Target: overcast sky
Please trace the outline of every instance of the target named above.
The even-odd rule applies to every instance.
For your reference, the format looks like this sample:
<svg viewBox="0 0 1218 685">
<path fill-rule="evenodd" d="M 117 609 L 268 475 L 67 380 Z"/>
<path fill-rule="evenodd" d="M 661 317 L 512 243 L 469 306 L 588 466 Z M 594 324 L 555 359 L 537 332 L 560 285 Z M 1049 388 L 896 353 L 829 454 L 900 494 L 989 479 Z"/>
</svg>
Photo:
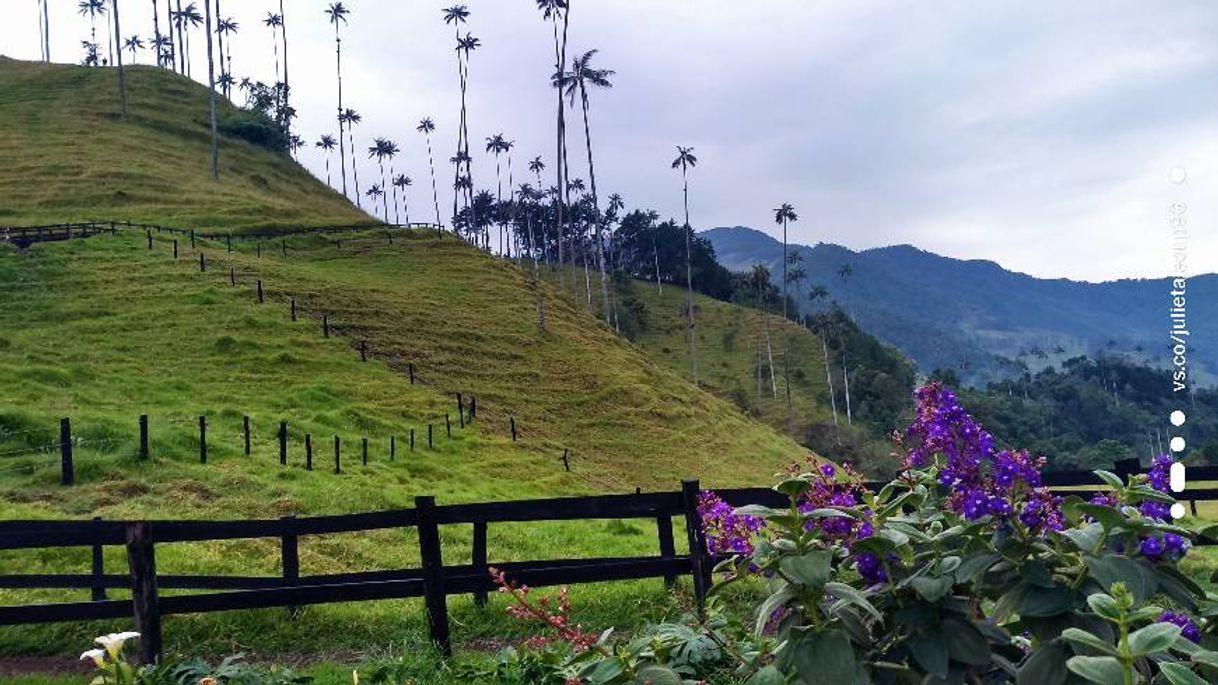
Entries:
<svg viewBox="0 0 1218 685">
<path fill-rule="evenodd" d="M 1171 264 L 1167 203 L 1189 202 L 1191 271 L 1218 271 L 1218 8 L 1212 0 L 943 2 L 763 0 L 573 0 L 570 52 L 599 48 L 599 65 L 617 70 L 614 89 L 592 93 L 591 125 L 601 193 L 620 192 L 630 207 L 651 207 L 670 217 L 681 212 L 680 174 L 670 168 L 677 144 L 693 146 L 700 162 L 691 178 L 691 213 L 695 228 L 745 224 L 777 235 L 771 208 L 790 201 L 802 217 L 793 227 L 792 242 L 832 242 L 859 249 L 906 242 L 954 257 L 987 259 L 1033 275 L 1094 280 L 1167 274 Z M 362 151 L 374 136 L 392 137 L 405 151 L 397 166 L 415 179 L 412 220 L 429 219 L 426 147 L 414 127 L 423 115 L 436 119 L 436 156 L 449 179 L 459 99 L 453 31 L 440 20 L 444 2 L 427 0 L 349 0 L 350 22 L 343 28 L 344 102 L 364 114 L 355 141 Z M 553 64 L 552 35 L 531 0 L 466 0 L 472 13 L 467 29 L 483 41 L 473 58 L 469 95 L 471 135 L 476 144 L 497 131 L 516 141 L 515 176 L 521 182 L 526 161 L 539 153 L 553 171 L 555 98 L 546 81 Z M 326 20 L 323 0 L 285 0 L 293 103 L 301 113 L 296 128 L 310 141 L 300 160 L 324 178 L 324 161 L 311 143 L 333 126 L 336 91 L 333 29 Z M 274 80 L 271 33 L 260 21 L 278 0 L 221 0 L 222 11 L 242 26 L 232 49 L 235 75 Z M 0 54 L 37 59 L 37 0 L 4 0 L 6 22 L 0 28 Z M 72 0 L 51 0 L 52 60 L 78 62 L 89 25 Z M 123 34 L 152 35 L 151 0 L 121 0 Z M 581 127 L 572 126 L 569 147 L 575 176 L 586 177 Z M 478 153 L 474 181 L 493 188 L 494 162 Z M 196 37 L 193 75 L 206 81 L 204 43 Z M 364 188 L 376 172 L 364 153 L 360 171 Z M 1174 166 L 1188 170 L 1183 186 L 1168 181 Z"/>
</svg>

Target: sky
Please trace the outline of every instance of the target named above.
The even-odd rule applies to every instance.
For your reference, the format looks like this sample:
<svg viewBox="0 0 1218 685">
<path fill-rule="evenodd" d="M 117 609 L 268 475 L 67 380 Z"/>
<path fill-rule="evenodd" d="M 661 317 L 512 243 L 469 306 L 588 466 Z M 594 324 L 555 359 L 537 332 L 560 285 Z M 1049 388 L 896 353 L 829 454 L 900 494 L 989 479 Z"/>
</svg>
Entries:
<svg viewBox="0 0 1218 685">
<path fill-rule="evenodd" d="M 772 209 L 788 201 L 801 216 L 789 233 L 794 243 L 834 242 L 856 250 L 905 243 L 952 257 L 987 260 L 1040 277 L 1091 280 L 1168 275 L 1175 264 L 1168 206 L 1187 203 L 1189 274 L 1218 271 L 1218 9 L 1211 0 L 948 1 L 876 0 L 572 0 L 569 53 L 599 48 L 595 63 L 615 70 L 612 88 L 591 93 L 590 125 L 600 194 L 621 193 L 629 207 L 653 208 L 666 217 L 681 217 L 681 174 L 670 167 L 677 145 L 692 146 L 699 161 L 690 178 L 690 220 L 697 230 L 742 224 L 779 236 Z M 395 167 L 413 177 L 412 220 L 431 220 L 427 144 L 414 127 L 426 115 L 438 124 L 434 142 L 441 178 L 450 178 L 460 98 L 453 30 L 440 19 L 445 2 L 428 0 L 348 0 L 349 22 L 342 27 L 344 103 L 364 115 L 354 142 L 362 152 L 376 136 L 391 138 L 404 150 Z M 525 164 L 539 154 L 549 166 L 544 184 L 553 184 L 555 96 L 547 81 L 554 62 L 552 31 L 531 0 L 465 0 L 472 14 L 465 28 L 482 41 L 472 60 L 467 99 L 477 185 L 495 190 L 495 160 L 481 151 L 481 141 L 499 131 L 515 142 L 513 178 L 533 182 Z M 336 133 L 335 40 L 321 0 L 284 0 L 296 129 L 309 143 L 299 160 L 324 180 L 325 158 L 312 144 L 322 132 Z M 271 82 L 276 77 L 271 32 L 261 21 L 279 0 L 221 0 L 221 12 L 241 24 L 232 46 L 234 76 Z M 3 0 L 6 20 L 0 27 L 0 55 L 38 59 L 37 0 Z M 90 26 L 71 0 L 51 0 L 52 61 L 78 62 Z M 152 0 L 120 0 L 123 35 L 152 36 Z M 572 176 L 587 179 L 582 124 L 577 109 L 568 127 Z M 193 77 L 206 82 L 205 42 L 193 40 Z M 364 189 L 379 173 L 363 151 L 359 171 Z M 441 207 L 451 206 L 450 184 L 441 181 Z"/>
</svg>

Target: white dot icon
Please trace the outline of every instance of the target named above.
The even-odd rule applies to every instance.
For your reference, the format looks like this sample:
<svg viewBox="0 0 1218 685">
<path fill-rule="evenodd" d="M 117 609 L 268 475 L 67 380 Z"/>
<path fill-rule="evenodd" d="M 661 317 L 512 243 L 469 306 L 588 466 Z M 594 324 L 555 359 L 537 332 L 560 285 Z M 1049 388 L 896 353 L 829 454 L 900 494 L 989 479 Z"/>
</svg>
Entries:
<svg viewBox="0 0 1218 685">
<path fill-rule="evenodd" d="M 1170 512 L 1173 519 L 1180 519 L 1184 517 L 1186 513 L 1186 509 L 1182 503 L 1177 502 L 1172 505 L 1170 509 Z"/>
<path fill-rule="evenodd" d="M 1186 444 L 1184 438 L 1176 436 L 1172 438 L 1169 443 L 1170 449 L 1174 452 L 1180 452 L 1184 451 Z"/>
<path fill-rule="evenodd" d="M 1182 166 L 1176 166 L 1169 170 L 1169 180 L 1176 185 L 1180 185 L 1184 183 L 1187 178 L 1187 172 Z"/>
<path fill-rule="evenodd" d="M 1172 425 L 1178 427 L 1183 425 L 1186 421 L 1186 416 L 1184 412 L 1179 410 L 1175 410 L 1170 415 L 1170 421 Z"/>
</svg>

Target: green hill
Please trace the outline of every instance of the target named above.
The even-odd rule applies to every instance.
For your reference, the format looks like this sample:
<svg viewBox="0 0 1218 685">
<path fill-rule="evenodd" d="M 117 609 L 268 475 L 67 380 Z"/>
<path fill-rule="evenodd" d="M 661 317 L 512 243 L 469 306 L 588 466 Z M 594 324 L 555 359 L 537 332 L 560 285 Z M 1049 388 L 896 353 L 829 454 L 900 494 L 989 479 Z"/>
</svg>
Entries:
<svg viewBox="0 0 1218 685">
<path fill-rule="evenodd" d="M 95 219 L 123 219 L 174 226 L 246 228 L 354 223 L 371 220 L 290 159 L 233 136 L 223 136 L 220 150 L 221 174 L 219 181 L 211 179 L 207 89 L 167 71 L 145 66 L 128 67 L 129 111 L 126 119 L 119 118 L 115 70 L 16 61 L 0 56 L 0 145 L 6 161 L 0 170 L 0 224 L 23 225 Z M 222 125 L 232 119 L 237 110 L 221 98 L 219 115 Z"/>
<path fill-rule="evenodd" d="M 0 518 L 158 517 L 232 518 L 322 514 L 407 506 L 416 494 L 435 494 L 445 502 L 674 488 L 682 477 L 698 477 L 710 485 L 757 484 L 807 450 L 713 394 L 699 389 L 605 327 L 544 282 L 535 288 L 528 273 L 445 234 L 376 230 L 350 234 L 294 236 L 275 243 L 200 241 L 194 249 L 182 238 L 174 261 L 170 234 L 155 234 L 151 251 L 139 231 L 18 250 L 0 243 Z M 208 176 L 205 89 L 167 72 L 131 69 L 131 113 L 125 122 L 112 114 L 113 71 L 0 61 L 0 145 L 16 154 L 0 175 L 0 223 L 18 225 L 95 218 L 241 230 L 367 220 L 288 158 L 226 136 L 220 182 Z M 305 620 L 285 623 L 276 611 L 174 618 L 165 628 L 170 647 L 214 653 L 252 649 L 263 653 L 360 648 L 423 635 L 420 604 L 406 602 L 310 608 Z M 643 526 L 584 524 L 506 526 L 491 533 L 490 560 L 654 553 L 655 532 Z M 410 530 L 303 543 L 303 574 L 414 565 Z M 174 548 L 157 561 L 165 572 L 275 574 L 279 550 L 267 540 Z M 610 624 L 680 609 L 658 582 L 589 589 L 581 610 L 589 624 Z M 4 634 L 0 654 L 69 653 L 106 626 L 53 626 Z M 38 555 L 0 554 L 0 571 L 81 572 L 88 550 L 63 550 Z M 457 642 L 520 631 L 456 598 Z M 71 417 L 76 441 L 77 485 L 58 485 L 56 436 L 60 417 Z M 468 554 L 469 529 L 445 527 L 444 548 L 456 564 Z M 478 419 L 463 430 L 456 420 L 455 392 L 478 398 Z M 152 460 L 137 461 L 137 417 L 150 416 Z M 289 466 L 277 464 L 278 421 L 289 422 Z M 208 416 L 209 463 L 199 464 L 197 417 Z M 63 593 L 3 591 L 0 603 L 61 597 Z M 316 470 L 304 471 L 303 436 L 312 435 Z M 242 417 L 253 421 L 253 455 L 244 457 Z M 345 444 L 343 474 L 333 474 L 333 438 Z M 538 329 L 533 305 L 538 293 L 546 301 L 546 330 Z M 426 423 L 435 425 L 436 449 L 423 450 Z M 107 567 L 122 568 L 122 549 L 107 550 Z M 360 439 L 369 438 L 369 465 L 360 464 Z M 389 438 L 397 437 L 397 459 L 388 462 Z M 562 450 L 571 450 L 571 473 L 562 470 Z M 301 320 L 290 320 L 289 298 L 296 299 Z M 442 426 L 447 412 L 455 425 L 451 441 Z M 323 314 L 333 327 L 332 338 L 320 334 Z M 261 279 L 267 300 L 259 305 L 254 291 Z M 360 362 L 359 342 L 366 341 L 370 361 Z M 406 446 L 410 429 L 416 430 L 416 452 Z M 517 420 L 519 442 L 510 439 L 511 418 Z"/>
</svg>

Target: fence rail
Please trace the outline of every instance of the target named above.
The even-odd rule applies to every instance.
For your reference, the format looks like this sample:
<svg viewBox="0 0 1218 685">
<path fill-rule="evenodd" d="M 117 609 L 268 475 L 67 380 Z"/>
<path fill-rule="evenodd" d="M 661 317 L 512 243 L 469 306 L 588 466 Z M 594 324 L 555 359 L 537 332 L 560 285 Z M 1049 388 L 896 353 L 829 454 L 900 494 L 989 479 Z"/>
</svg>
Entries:
<svg viewBox="0 0 1218 685">
<path fill-rule="evenodd" d="M 380 229 L 419 229 L 434 230 L 441 234 L 446 228 L 442 225 L 424 222 L 399 223 L 371 222 L 337 225 L 290 227 L 260 231 L 240 232 L 207 231 L 125 221 L 94 220 L 92 221 L 25 226 L 0 226 L 0 243 L 7 242 L 24 248 L 36 243 L 61 241 L 90 237 L 100 234 L 116 234 L 121 230 L 131 230 L 179 235 L 202 240 L 256 240 L 314 234 L 338 233 Z"/>
<path fill-rule="evenodd" d="M 520 582 L 535 587 L 662 577 L 670 587 L 681 574 L 693 576 L 695 600 L 701 605 L 710 586 L 714 558 L 708 552 L 697 507 L 699 481 L 688 480 L 679 491 L 436 506 L 432 497 L 416 497 L 414 509 L 330 516 L 232 521 L 0 521 L 0 551 L 57 547 L 92 547 L 92 573 L 0 575 L 0 588 L 92 590 L 92 601 L 0 606 L 0 625 L 134 618 L 134 628 L 142 634 L 139 657 L 143 663 L 154 663 L 161 655 L 161 617 L 165 615 L 416 597 L 425 598 L 430 637 L 446 655 L 451 653 L 447 606 L 448 595 L 471 594 L 480 605 L 494 589 L 488 570 L 488 524 L 605 519 L 650 519 L 656 523 L 658 556 L 519 561 L 493 564 Z M 364 571 L 319 575 L 301 575 L 298 551 L 299 537 L 402 528 L 418 530 L 421 568 Z M 156 568 L 156 546 L 165 544 L 272 537 L 281 540 L 280 576 L 225 576 L 158 574 Z M 439 525 L 473 525 L 472 564 L 444 565 Z M 1045 483 L 1063 493 L 1088 495 L 1087 486 L 1102 486 L 1104 482 L 1088 471 L 1045 473 Z M 785 506 L 785 496 L 766 488 L 716 490 L 728 504 Z M 104 573 L 101 549 L 106 546 L 125 546 L 129 569 L 126 575 Z M 1193 502 L 1218 500 L 1218 487 L 1189 488 L 1178 497 Z M 675 550 L 673 517 L 682 518 L 689 552 L 678 556 Z M 1193 481 L 1218 481 L 1218 467 L 1190 468 Z M 1117 463 L 1113 470 L 1123 477 L 1141 470 L 1135 459 Z M 106 590 L 130 589 L 132 599 L 106 599 Z M 212 592 L 162 596 L 159 590 L 196 590 Z"/>
</svg>

